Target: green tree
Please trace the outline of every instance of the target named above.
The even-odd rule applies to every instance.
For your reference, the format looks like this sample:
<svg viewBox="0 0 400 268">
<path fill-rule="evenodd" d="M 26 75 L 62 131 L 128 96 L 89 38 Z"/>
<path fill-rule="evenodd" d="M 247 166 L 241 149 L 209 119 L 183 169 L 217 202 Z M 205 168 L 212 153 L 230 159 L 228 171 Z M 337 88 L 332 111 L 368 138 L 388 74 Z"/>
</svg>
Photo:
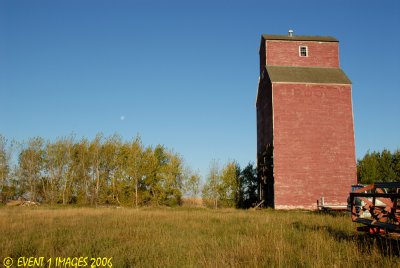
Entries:
<svg viewBox="0 0 400 268">
<path fill-rule="evenodd" d="M 391 152 L 389 150 L 385 149 L 380 153 L 379 165 L 378 163 L 379 180 L 382 181 L 390 182 L 392 181 L 396 181 L 396 174 L 394 168 L 394 159 Z"/>
<path fill-rule="evenodd" d="M 128 157 L 128 161 L 127 172 L 130 183 L 132 187 L 131 188 L 134 193 L 132 201 L 132 205 L 137 208 L 140 202 L 139 198 L 142 181 L 144 177 L 143 170 L 143 157 L 144 149 L 140 137 L 136 137 L 130 144 L 129 152 Z"/>
<path fill-rule="evenodd" d="M 77 142 L 73 145 L 71 163 L 72 167 L 71 167 L 74 171 L 74 175 L 71 186 L 73 198 L 76 199 L 76 203 L 86 205 L 91 203 L 91 180 L 90 169 L 91 165 L 90 159 L 89 146 L 90 142 L 84 138 Z"/>
<path fill-rule="evenodd" d="M 7 181 L 10 171 L 10 156 L 9 152 L 7 148 L 7 142 L 6 138 L 1 135 L 0 136 L 0 201 L 5 201 L 6 197 L 4 193 L 7 185 Z"/>
<path fill-rule="evenodd" d="M 139 188 L 141 189 L 140 194 L 143 204 L 151 204 L 155 200 L 154 188 L 157 181 L 158 165 L 158 161 L 154 153 L 154 150 L 150 147 L 146 147 L 143 152 L 142 159 L 142 170 L 143 174 L 139 184 Z"/>
<path fill-rule="evenodd" d="M 71 161 L 72 157 L 73 142 L 72 138 L 59 138 L 54 143 L 48 142 L 45 147 L 43 154 L 43 160 L 45 176 L 41 176 L 42 187 L 42 191 L 44 199 L 51 204 L 60 201 L 64 204 L 66 204 L 68 199 L 68 192 L 71 182 L 71 169 L 72 165 Z"/>
<path fill-rule="evenodd" d="M 357 161 L 357 175 L 359 183 L 370 184 L 375 182 L 384 181 L 388 182 L 393 181 L 400 181 L 399 149 L 392 154 L 389 150 L 385 149 L 380 153 L 375 151 L 371 153 L 367 152 L 363 158 Z"/>
<path fill-rule="evenodd" d="M 253 164 L 249 163 L 241 172 L 240 177 L 240 196 L 239 201 L 237 205 L 237 207 L 242 208 L 249 208 L 255 203 L 259 200 L 257 194 L 258 184 L 257 171 Z"/>
<path fill-rule="evenodd" d="M 233 162 L 228 162 L 223 168 L 221 173 L 221 177 L 220 184 L 218 187 L 219 197 L 223 206 L 228 207 L 232 207 L 236 206 L 239 202 L 240 194 L 240 168 L 237 163 Z"/>
<path fill-rule="evenodd" d="M 400 182 L 400 149 L 398 149 L 394 152 L 393 156 L 394 164 L 393 163 L 394 170 L 396 174 L 396 181 Z"/>
<path fill-rule="evenodd" d="M 103 135 L 101 134 L 97 134 L 95 138 L 90 144 L 88 149 L 89 161 L 89 172 L 91 180 L 90 187 L 91 188 L 90 195 L 90 204 L 93 205 L 98 205 L 99 200 L 98 200 L 101 183 L 100 182 L 100 172 L 101 158 L 100 154 L 101 144 L 103 139 Z"/>
<path fill-rule="evenodd" d="M 181 157 L 173 152 L 166 150 L 164 146 L 158 145 L 152 150 L 151 148 L 147 148 L 144 153 L 143 170 L 145 171 L 143 174 L 143 182 L 145 185 L 144 198 L 146 202 L 157 205 L 175 205 L 180 204 L 181 200 L 183 185 L 183 166 Z"/>
<path fill-rule="evenodd" d="M 182 158 L 178 155 L 172 152 L 168 151 L 167 153 L 168 163 L 163 168 L 163 175 L 162 173 L 163 180 L 162 184 L 163 188 L 163 198 L 162 203 L 165 205 L 175 206 L 181 204 L 182 193 L 183 187 L 183 169 Z"/>
<path fill-rule="evenodd" d="M 219 165 L 217 161 L 213 160 L 210 164 L 208 176 L 207 176 L 205 184 L 203 186 L 202 190 L 202 194 L 203 202 L 208 206 L 212 205 L 213 207 L 218 208 L 220 196 L 220 192 L 219 190 L 221 183 L 221 179 Z"/>
<path fill-rule="evenodd" d="M 114 204 L 114 190 L 115 178 L 116 174 L 118 174 L 117 170 L 120 166 L 118 162 L 118 153 L 120 149 L 122 142 L 120 136 L 116 135 L 106 138 L 104 142 L 100 145 L 100 149 L 99 153 L 100 159 L 99 178 L 100 176 L 99 185 L 100 183 L 99 191 L 98 202 L 105 204 Z"/>
<path fill-rule="evenodd" d="M 150 192 L 151 196 L 151 201 L 159 206 L 165 198 L 164 193 L 164 183 L 165 167 L 168 163 L 168 156 L 166 152 L 164 147 L 160 145 L 157 145 L 154 150 L 153 153 L 156 161 L 154 162 L 153 171 L 149 181 Z"/>
<path fill-rule="evenodd" d="M 31 201 L 36 201 L 38 197 L 38 186 L 40 185 L 40 181 L 43 169 L 43 163 L 44 153 L 43 146 L 44 142 L 42 138 L 37 137 L 30 139 L 27 143 L 26 148 L 22 149 L 22 150 L 19 156 L 19 162 L 21 190 L 24 193 L 28 195 Z"/>
<path fill-rule="evenodd" d="M 111 202 L 117 204 L 121 205 L 119 198 L 121 195 L 124 181 L 126 181 L 128 176 L 127 174 L 129 145 L 126 145 L 126 143 L 123 143 L 121 137 L 115 135 L 114 141 L 115 145 L 115 150 L 113 171 L 111 175 L 111 183 L 110 188 L 111 196 Z"/>
<path fill-rule="evenodd" d="M 189 168 L 187 167 L 184 172 L 184 181 L 183 188 L 186 196 L 188 196 L 194 198 L 198 197 L 198 196 L 200 192 L 200 182 L 201 176 L 200 176 L 198 171 L 194 172 Z"/>
<path fill-rule="evenodd" d="M 367 152 L 363 158 L 363 159 L 357 161 L 357 175 L 359 183 L 368 184 L 378 181 L 380 175 L 378 170 L 379 162 L 379 157 L 380 159 L 379 153 L 375 152 L 369 153 L 371 152 Z"/>
</svg>

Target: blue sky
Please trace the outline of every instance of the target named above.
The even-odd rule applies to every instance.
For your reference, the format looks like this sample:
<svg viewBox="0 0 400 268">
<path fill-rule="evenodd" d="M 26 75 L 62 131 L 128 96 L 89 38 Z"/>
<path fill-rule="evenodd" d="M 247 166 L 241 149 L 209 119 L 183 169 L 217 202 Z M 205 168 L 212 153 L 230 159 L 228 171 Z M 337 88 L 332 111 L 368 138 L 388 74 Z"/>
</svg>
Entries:
<svg viewBox="0 0 400 268">
<path fill-rule="evenodd" d="M 340 64 L 353 83 L 353 105 L 355 125 L 356 154 L 359 159 L 369 150 L 396 149 L 400 147 L 400 53 L 400 1 L 390 1 L 260 1 L 256 0 L 206 1 L 166 1 L 56 0 L 0 0 L 0 133 L 9 139 L 24 140 L 34 136 L 40 136 L 51 140 L 74 133 L 78 139 L 82 137 L 93 138 L 99 131 L 107 135 L 118 133 L 126 140 L 140 134 L 145 145 L 163 144 L 183 156 L 189 166 L 205 175 L 211 160 L 216 159 L 223 163 L 234 159 L 242 166 L 256 161 L 256 121 L 255 100 L 258 78 L 258 52 L 261 33 L 286 34 L 289 28 L 302 35 L 330 35 L 340 39 Z"/>
</svg>

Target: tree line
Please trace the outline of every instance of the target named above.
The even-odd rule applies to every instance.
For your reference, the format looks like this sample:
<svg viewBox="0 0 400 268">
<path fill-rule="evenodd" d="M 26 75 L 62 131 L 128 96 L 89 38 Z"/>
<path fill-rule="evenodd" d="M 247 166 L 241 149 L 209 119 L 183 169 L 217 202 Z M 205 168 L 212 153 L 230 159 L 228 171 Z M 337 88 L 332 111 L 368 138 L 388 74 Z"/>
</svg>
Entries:
<svg viewBox="0 0 400 268">
<path fill-rule="evenodd" d="M 393 153 L 385 148 L 382 152 L 377 152 L 375 151 L 366 153 L 363 158 L 357 161 L 357 174 L 358 182 L 364 184 L 370 184 L 376 182 L 400 182 L 400 149 L 395 150 Z"/>
<path fill-rule="evenodd" d="M 180 155 L 160 145 L 154 146 L 144 146 L 139 136 L 129 141 L 124 141 L 117 135 L 106 137 L 99 134 L 92 140 L 87 139 L 75 140 L 74 136 L 58 138 L 54 141 L 46 141 L 40 137 L 34 137 L 23 143 L 10 142 L 0 134 L 0 201 L 4 202 L 21 197 L 28 200 L 51 204 L 105 205 L 110 204 L 127 206 L 164 205 L 172 206 L 181 204 L 183 196 L 197 197 L 201 195 L 204 204 L 213 208 L 225 207 L 250 208 L 257 200 L 257 169 L 250 163 L 243 169 L 233 160 L 221 167 L 217 161 L 212 161 L 207 175 L 203 184 L 198 172 L 194 172 L 186 165 Z M 357 161 L 357 177 L 359 183 L 368 184 L 381 181 L 385 182 L 394 181 L 400 182 L 400 148 L 392 152 L 386 149 L 381 152 L 367 152 L 363 158 Z"/>
<path fill-rule="evenodd" d="M 221 172 L 211 165 L 210 174 L 202 188 L 200 174 L 192 171 L 186 164 L 180 155 L 166 148 L 162 145 L 153 146 L 144 146 L 139 136 L 126 142 L 118 135 L 107 137 L 99 134 L 92 140 L 86 139 L 76 140 L 73 136 L 58 138 L 54 141 L 46 141 L 40 137 L 34 137 L 23 143 L 10 142 L 0 134 L 0 198 L 2 202 L 21 197 L 28 200 L 50 204 L 111 205 L 133 206 L 160 205 L 174 206 L 180 205 L 183 196 L 197 197 L 201 192 L 207 203 L 211 198 L 221 203 L 215 207 L 248 207 L 249 200 L 256 195 L 256 184 L 255 169 L 251 164 L 240 172 L 240 167 L 234 163 L 229 163 L 223 167 Z M 253 180 L 252 184 L 248 182 L 249 178 Z"/>
</svg>

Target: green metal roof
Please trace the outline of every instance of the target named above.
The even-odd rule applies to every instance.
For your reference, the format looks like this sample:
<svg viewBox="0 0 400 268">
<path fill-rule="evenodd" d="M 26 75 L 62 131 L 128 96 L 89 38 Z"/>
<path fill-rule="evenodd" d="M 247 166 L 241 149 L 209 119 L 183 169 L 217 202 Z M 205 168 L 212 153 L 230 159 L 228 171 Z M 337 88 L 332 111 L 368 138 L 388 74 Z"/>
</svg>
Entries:
<svg viewBox="0 0 400 268">
<path fill-rule="evenodd" d="M 300 83 L 315 83 L 338 84 L 351 84 L 351 82 L 342 69 L 338 68 L 332 68 L 310 67 L 302 67 L 280 66 L 266 66 L 267 71 L 270 78 L 271 82 L 277 82 Z"/>
<path fill-rule="evenodd" d="M 285 35 L 279 35 L 263 34 L 262 37 L 265 40 L 278 40 L 297 41 L 310 41 L 329 42 L 339 42 L 336 38 L 329 36 L 311 36 L 295 35 L 291 36 Z"/>
</svg>

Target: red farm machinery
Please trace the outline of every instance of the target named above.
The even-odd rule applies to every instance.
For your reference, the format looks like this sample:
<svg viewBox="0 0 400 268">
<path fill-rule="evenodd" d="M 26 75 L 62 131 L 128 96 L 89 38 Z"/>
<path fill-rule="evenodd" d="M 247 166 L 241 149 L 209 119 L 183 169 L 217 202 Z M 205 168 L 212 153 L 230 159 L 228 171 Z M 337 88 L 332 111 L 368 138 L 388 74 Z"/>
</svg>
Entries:
<svg viewBox="0 0 400 268">
<path fill-rule="evenodd" d="M 361 223 L 363 226 L 358 227 L 357 230 L 367 232 L 371 234 L 378 234 L 385 235 L 389 234 L 395 236 L 400 237 L 400 182 L 381 182 L 368 185 L 363 187 L 359 187 L 350 193 L 349 202 L 350 209 L 353 222 Z"/>
</svg>

